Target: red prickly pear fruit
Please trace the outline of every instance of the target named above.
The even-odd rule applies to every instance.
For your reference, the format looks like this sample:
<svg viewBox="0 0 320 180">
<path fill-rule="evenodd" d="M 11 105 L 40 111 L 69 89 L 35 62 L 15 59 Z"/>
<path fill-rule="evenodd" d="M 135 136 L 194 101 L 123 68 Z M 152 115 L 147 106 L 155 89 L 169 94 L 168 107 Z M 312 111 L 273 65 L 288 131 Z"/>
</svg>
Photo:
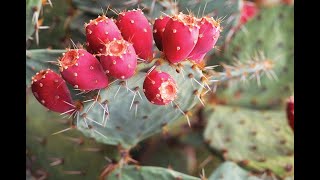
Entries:
<svg viewBox="0 0 320 180">
<path fill-rule="evenodd" d="M 177 14 L 179 15 L 175 15 L 169 20 L 163 33 L 163 38 L 162 43 L 163 47 L 163 51 L 167 59 L 172 63 L 176 63 L 186 59 L 191 52 L 195 46 L 198 40 L 199 31 L 199 27 L 197 24 L 197 20 L 194 16 L 190 15 L 186 15 L 182 13 Z"/>
<path fill-rule="evenodd" d="M 72 105 L 73 103 L 71 95 L 69 90 L 65 82 L 60 75 L 53 71 L 49 69 L 45 70 L 42 70 L 32 77 L 31 88 L 34 95 L 37 100 L 44 106 L 50 110 L 61 113 L 67 112 L 72 113 L 72 109 L 75 109 Z"/>
<path fill-rule="evenodd" d="M 151 71 L 146 77 L 144 81 L 143 88 L 144 93 L 147 98 L 152 104 L 161 105 L 165 105 L 173 101 L 177 96 L 177 86 L 173 78 L 167 73 L 155 70 Z"/>
<path fill-rule="evenodd" d="M 199 23 L 200 28 L 199 30 L 199 34 L 197 43 L 192 51 L 189 55 L 189 58 L 197 63 L 200 63 L 203 59 L 203 58 L 206 54 L 208 52 L 214 47 L 220 35 L 221 28 L 219 22 L 215 21 L 213 18 L 203 17 Z"/>
<path fill-rule="evenodd" d="M 243 4 L 240 17 L 240 26 L 246 23 L 254 17 L 259 11 L 259 10 L 257 6 L 254 2 L 244 1 L 243 0 Z"/>
<path fill-rule="evenodd" d="M 150 25 L 147 19 L 143 14 L 143 12 L 139 9 L 137 9 L 132 10 L 120 13 L 119 14 L 118 18 L 116 23 L 121 32 L 122 35 L 124 39 L 133 44 L 133 46 L 136 52 L 139 57 L 150 62 L 153 58 L 153 43 L 152 30 Z"/>
<path fill-rule="evenodd" d="M 78 89 L 87 91 L 91 90 L 100 89 L 104 88 L 108 86 L 108 79 L 105 74 L 103 69 L 97 58 L 96 58 L 90 53 L 83 49 L 69 49 L 63 56 L 59 61 L 60 67 L 60 71 L 64 79 L 75 88 Z"/>
<path fill-rule="evenodd" d="M 104 16 L 97 16 L 99 17 L 93 20 L 90 20 L 90 22 L 85 24 L 86 36 L 86 44 L 87 48 L 90 53 L 99 53 L 103 51 L 104 46 L 103 44 L 115 39 L 122 39 L 121 33 L 114 21 L 114 20 L 107 17 L 103 15 Z"/>
<path fill-rule="evenodd" d="M 286 110 L 288 122 L 290 126 L 292 129 L 293 131 L 294 129 L 294 97 L 292 96 L 290 97 L 289 98 L 287 102 L 287 105 Z"/>
<path fill-rule="evenodd" d="M 160 16 L 160 18 L 156 18 L 153 26 L 153 34 L 154 40 L 158 49 L 161 51 L 163 50 L 162 44 L 163 34 L 164 30 L 165 32 L 165 28 L 167 23 L 170 19 L 170 17 L 166 16 L 164 17 Z"/>
<path fill-rule="evenodd" d="M 107 75 L 109 75 L 115 78 L 120 79 L 127 79 L 133 76 L 134 75 L 137 64 L 137 56 L 132 44 L 122 39 L 123 40 L 114 40 L 106 44 L 105 45 L 104 52 L 105 53 L 100 56 L 100 62 Z"/>
</svg>

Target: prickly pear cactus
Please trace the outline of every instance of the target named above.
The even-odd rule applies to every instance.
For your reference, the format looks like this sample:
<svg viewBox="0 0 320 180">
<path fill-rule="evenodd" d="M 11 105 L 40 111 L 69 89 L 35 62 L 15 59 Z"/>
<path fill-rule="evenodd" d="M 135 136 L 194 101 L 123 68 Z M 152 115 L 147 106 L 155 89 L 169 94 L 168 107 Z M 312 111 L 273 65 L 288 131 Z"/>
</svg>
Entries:
<svg viewBox="0 0 320 180">
<path fill-rule="evenodd" d="M 118 151 L 113 147 L 96 143 L 93 139 L 89 139 L 85 137 L 78 132 L 74 131 L 63 134 L 51 135 L 54 133 L 62 129 L 69 127 L 71 119 L 62 119 L 59 114 L 47 112 L 35 99 L 33 96 L 27 95 L 26 124 L 26 128 L 27 168 L 30 174 L 38 179 L 41 177 L 51 179 L 97 179 L 101 170 L 108 163 L 107 159 L 118 159 Z"/>
<path fill-rule="evenodd" d="M 116 145 L 121 144 L 124 148 L 128 148 L 132 147 L 142 140 L 160 131 L 161 127 L 174 121 L 181 117 L 188 118 L 187 113 L 194 105 L 200 101 L 200 94 L 203 86 L 201 83 L 202 71 L 188 62 L 181 63 L 180 67 L 170 66 L 166 61 L 157 68 L 171 75 L 176 81 L 178 89 L 177 101 L 173 103 L 163 106 L 158 106 L 150 103 L 143 94 L 142 85 L 147 72 L 140 71 L 133 77 L 126 81 L 116 81 L 106 89 L 101 89 L 99 98 L 93 99 L 89 102 L 85 102 L 82 110 L 75 119 L 78 129 L 83 132 L 86 136 L 93 137 L 98 141 L 103 143 Z"/>
<path fill-rule="evenodd" d="M 31 77 L 36 73 L 43 69 L 45 69 L 49 68 L 58 72 L 58 67 L 56 63 L 56 59 L 66 50 L 59 50 L 41 49 L 36 49 L 32 50 L 27 50 L 26 53 L 26 86 L 29 87 L 31 83 Z"/>
<path fill-rule="evenodd" d="M 27 0 L 26 3 L 26 40 L 28 40 L 33 34 L 35 30 L 38 20 L 40 14 L 40 10 L 42 6 L 42 1 L 40 0 Z"/>
<path fill-rule="evenodd" d="M 177 179 L 190 180 L 200 180 L 200 178 L 195 177 L 187 175 L 168 169 L 159 167 L 145 166 L 135 166 L 129 165 L 131 166 L 126 166 L 121 169 L 118 169 L 111 174 L 108 178 L 108 180 L 116 180 L 120 179 L 125 180 L 141 180 L 148 179 L 167 180 Z"/>
<path fill-rule="evenodd" d="M 264 172 L 266 170 L 270 170 L 280 177 L 293 176 L 294 158 L 294 142 L 293 133 L 287 122 L 285 112 L 271 111 L 263 111 L 251 110 L 243 108 L 230 107 L 226 106 L 217 106 L 213 108 L 209 107 L 204 111 L 203 116 L 207 121 L 207 125 L 203 136 L 211 148 L 225 159 L 234 161 L 249 169 L 260 172 Z"/>
<path fill-rule="evenodd" d="M 263 180 L 253 175 L 239 167 L 237 164 L 229 161 L 226 161 L 220 165 L 208 179 L 211 180 Z"/>
<path fill-rule="evenodd" d="M 245 30 L 238 32 L 224 53 L 224 58 L 231 60 L 235 58 L 241 61 L 254 54 L 263 53 L 265 57 L 274 62 L 274 72 L 266 74 L 268 76 L 261 77 L 259 83 L 251 82 L 246 84 L 242 83 L 236 83 L 225 88 L 221 88 L 218 92 L 218 97 L 224 100 L 227 104 L 245 106 L 249 107 L 253 106 L 259 108 L 271 108 L 280 107 L 283 105 L 285 98 L 293 94 L 294 76 L 293 69 L 294 65 L 293 38 L 293 6 L 280 6 L 275 8 L 261 9 L 260 14 L 245 25 Z"/>
</svg>

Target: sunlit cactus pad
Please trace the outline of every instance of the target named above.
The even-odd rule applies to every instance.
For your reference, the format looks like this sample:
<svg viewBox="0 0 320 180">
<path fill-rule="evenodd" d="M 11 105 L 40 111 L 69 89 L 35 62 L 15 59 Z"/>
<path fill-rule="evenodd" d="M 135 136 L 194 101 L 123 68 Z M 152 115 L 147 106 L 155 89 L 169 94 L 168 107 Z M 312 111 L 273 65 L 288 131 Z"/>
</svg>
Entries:
<svg viewBox="0 0 320 180">
<path fill-rule="evenodd" d="M 239 167 L 237 164 L 229 161 L 227 161 L 223 163 L 214 171 L 215 172 L 211 175 L 210 175 L 208 179 L 211 180 L 263 180 L 253 175 Z"/>
<path fill-rule="evenodd" d="M 204 132 L 204 138 L 212 149 L 217 153 L 222 155 L 224 159 L 234 161 L 248 168 L 256 171 L 263 172 L 266 170 L 270 170 L 279 176 L 283 177 L 293 175 L 294 159 L 294 143 L 293 132 L 287 123 L 285 111 L 260 111 L 241 108 L 222 106 L 217 106 L 213 108 L 209 106 L 204 112 L 203 117 L 208 121 L 207 126 Z"/>
<path fill-rule="evenodd" d="M 201 91 L 204 86 L 201 82 L 202 72 L 198 67 L 194 66 L 189 62 L 184 62 L 179 66 L 171 66 L 166 62 L 156 68 L 168 73 L 175 79 L 178 89 L 177 99 L 173 102 L 164 106 L 158 106 L 151 103 L 146 99 L 143 92 L 142 85 L 147 73 L 140 71 L 133 77 L 126 81 L 116 81 L 106 88 L 100 91 L 100 96 L 96 102 L 94 97 L 92 101 L 84 103 L 84 108 L 75 119 L 78 129 L 88 136 L 93 137 L 98 141 L 108 144 L 120 144 L 126 148 L 130 148 L 142 140 L 161 130 L 161 127 L 184 116 L 187 122 L 187 111 L 191 109 L 194 105 L 200 101 L 200 95 Z"/>
<path fill-rule="evenodd" d="M 294 78 L 293 68 L 294 66 L 294 44 L 293 29 L 294 25 L 293 20 L 294 19 L 292 6 L 280 6 L 272 8 L 261 9 L 260 14 L 246 24 L 234 37 L 228 48 L 224 53 L 225 58 L 231 60 L 236 59 L 240 61 L 244 61 L 251 58 L 254 54 L 262 54 L 274 64 L 273 72 L 268 73 L 256 79 L 261 81 L 242 83 L 236 83 L 218 91 L 218 97 L 224 100 L 227 104 L 244 106 L 248 107 L 271 108 L 278 108 L 284 104 L 284 100 L 289 96 L 293 94 Z"/>
</svg>

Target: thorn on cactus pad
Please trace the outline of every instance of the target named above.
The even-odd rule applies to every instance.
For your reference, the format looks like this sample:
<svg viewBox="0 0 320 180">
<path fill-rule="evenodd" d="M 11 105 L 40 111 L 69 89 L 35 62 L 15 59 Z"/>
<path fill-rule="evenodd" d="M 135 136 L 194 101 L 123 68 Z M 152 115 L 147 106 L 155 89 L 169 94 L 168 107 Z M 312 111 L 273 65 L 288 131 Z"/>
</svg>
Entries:
<svg viewBox="0 0 320 180">
<path fill-rule="evenodd" d="M 86 172 L 84 171 L 73 170 L 69 171 L 63 171 L 64 174 L 71 175 L 80 175 L 85 176 Z"/>
<path fill-rule="evenodd" d="M 48 158 L 53 161 L 54 162 L 52 162 L 48 165 L 52 166 L 55 166 L 60 165 L 64 163 L 64 158 Z"/>
<path fill-rule="evenodd" d="M 52 134 L 50 135 L 55 135 L 68 131 L 73 129 L 73 127 L 70 127 L 59 131 Z"/>
</svg>

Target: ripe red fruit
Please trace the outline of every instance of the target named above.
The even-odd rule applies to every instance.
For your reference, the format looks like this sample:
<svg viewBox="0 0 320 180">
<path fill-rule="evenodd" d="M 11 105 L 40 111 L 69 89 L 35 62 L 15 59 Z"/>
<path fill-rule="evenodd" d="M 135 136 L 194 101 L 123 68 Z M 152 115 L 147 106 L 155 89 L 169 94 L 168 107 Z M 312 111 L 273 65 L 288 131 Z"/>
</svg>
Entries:
<svg viewBox="0 0 320 180">
<path fill-rule="evenodd" d="M 220 35 L 221 28 L 219 22 L 215 21 L 213 18 L 203 17 L 199 23 L 200 29 L 197 43 L 191 53 L 189 54 L 189 58 L 197 63 L 200 63 L 203 59 L 207 52 L 208 52 L 213 48 L 217 41 Z"/>
<path fill-rule="evenodd" d="M 45 70 L 42 70 L 32 77 L 31 88 L 34 95 L 37 100 L 44 106 L 50 110 L 61 113 L 69 111 L 69 113 L 72 113 L 73 106 L 69 104 L 73 104 L 72 98 L 69 90 L 65 82 L 61 77 L 60 75 L 49 69 Z"/>
<path fill-rule="evenodd" d="M 100 56 L 100 62 L 106 73 L 111 76 L 118 79 L 127 79 L 133 76 L 134 75 L 137 64 L 137 56 L 132 44 L 124 40 L 115 40 L 105 44 L 103 55 Z"/>
<path fill-rule="evenodd" d="M 108 83 L 108 79 L 104 72 L 102 67 L 97 58 L 96 58 L 90 53 L 83 49 L 69 49 L 63 56 L 59 61 L 60 66 L 60 70 L 62 77 L 76 89 L 85 90 L 92 90 L 99 89 L 107 87 Z"/>
<path fill-rule="evenodd" d="M 160 16 L 160 18 L 156 18 L 153 26 L 153 34 L 154 40 L 158 49 L 161 51 L 163 50 L 162 44 L 163 34 L 164 30 L 165 32 L 165 28 L 167 23 L 170 19 L 170 17 L 166 16 L 164 17 Z"/>
<path fill-rule="evenodd" d="M 259 11 L 259 10 L 257 6 L 254 2 L 247 1 L 243 1 L 243 6 L 241 12 L 240 21 L 240 25 L 242 25 L 246 23 L 254 17 Z"/>
<path fill-rule="evenodd" d="M 116 23 L 121 32 L 122 35 L 124 39 L 133 44 L 133 46 L 135 49 L 136 53 L 139 57 L 148 61 L 151 61 L 153 57 L 153 52 L 152 48 L 153 44 L 152 30 L 150 25 L 147 19 L 143 14 L 143 12 L 139 9 L 137 9 L 132 10 L 120 13 L 119 14 L 118 18 Z"/>
<path fill-rule="evenodd" d="M 289 98 L 287 102 L 287 106 L 286 109 L 288 121 L 289 124 L 293 131 L 294 129 L 294 97 L 292 96 L 290 97 Z"/>
<path fill-rule="evenodd" d="M 104 16 L 99 16 L 96 19 L 92 20 L 87 24 L 85 24 L 86 34 L 86 41 L 87 50 L 91 53 L 97 53 L 102 52 L 102 50 L 104 46 L 103 44 L 104 44 L 115 39 L 122 39 L 121 33 L 117 26 L 114 22 L 114 20 L 107 17 L 103 15 Z"/>
<path fill-rule="evenodd" d="M 177 96 L 177 86 L 173 78 L 168 74 L 164 72 L 153 70 L 153 71 L 146 75 L 146 77 L 144 81 L 143 88 L 144 93 L 147 98 L 152 104 L 161 105 L 165 105 L 173 101 Z"/>
<path fill-rule="evenodd" d="M 163 47 L 163 51 L 167 59 L 172 63 L 176 63 L 186 59 L 191 52 L 195 46 L 198 40 L 199 31 L 199 27 L 197 24 L 197 19 L 191 15 L 187 15 L 182 13 L 174 16 L 169 20 L 163 33 L 163 38 L 162 43 Z"/>
</svg>

